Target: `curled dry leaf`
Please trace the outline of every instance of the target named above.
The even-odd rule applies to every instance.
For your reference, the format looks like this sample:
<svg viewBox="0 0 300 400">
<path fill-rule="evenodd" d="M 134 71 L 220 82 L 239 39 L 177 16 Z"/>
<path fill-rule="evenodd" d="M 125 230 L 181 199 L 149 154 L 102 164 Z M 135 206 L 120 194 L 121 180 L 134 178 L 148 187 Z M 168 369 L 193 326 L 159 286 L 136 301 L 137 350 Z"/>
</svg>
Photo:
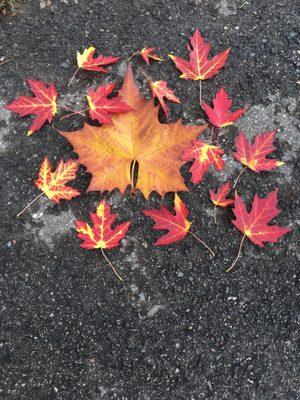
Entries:
<svg viewBox="0 0 300 400">
<path fill-rule="evenodd" d="M 269 242 L 273 243 L 279 241 L 277 240 L 292 229 L 288 227 L 281 227 L 277 225 L 269 225 L 267 224 L 281 212 L 277 207 L 277 196 L 278 190 L 274 190 L 265 198 L 259 198 L 257 194 L 255 194 L 250 214 L 247 210 L 240 196 L 236 193 L 235 195 L 233 211 L 236 219 L 231 221 L 235 227 L 243 233 L 243 236 L 240 245 L 238 254 L 235 260 L 231 266 L 227 271 L 231 270 L 236 263 L 240 255 L 243 242 L 246 237 L 255 244 L 261 247 L 264 247 L 264 242 Z"/>
<path fill-rule="evenodd" d="M 197 136 L 203 132 L 206 126 L 186 126 L 179 120 L 171 124 L 161 124 L 158 119 L 158 107 L 154 107 L 153 100 L 147 101 L 141 95 L 135 82 L 130 65 L 129 65 L 123 86 L 119 92 L 119 96 L 133 109 L 123 114 L 114 114 L 111 118 L 113 123 L 99 127 L 92 126 L 85 124 L 83 128 L 73 132 L 60 132 L 72 145 L 79 156 L 79 163 L 85 166 L 92 175 L 92 179 L 87 191 L 111 191 L 117 187 L 123 194 L 128 185 L 141 191 L 147 199 L 152 191 L 156 191 L 162 196 L 167 192 L 175 192 L 181 190 L 187 190 L 180 172 L 180 168 L 184 164 L 180 157 L 183 151 Z"/>
<path fill-rule="evenodd" d="M 124 102 L 122 98 L 119 96 L 111 98 L 106 97 L 111 94 L 115 86 L 114 82 L 109 84 L 99 86 L 95 92 L 91 87 L 88 91 L 87 99 L 89 106 L 89 111 L 90 117 L 94 120 L 96 120 L 100 123 L 109 123 L 112 121 L 110 115 L 111 114 L 118 114 L 130 111 L 132 108 Z"/>
<path fill-rule="evenodd" d="M 224 152 L 222 149 L 217 146 L 208 144 L 203 141 L 195 140 L 192 145 L 184 150 L 182 157 L 183 160 L 188 161 L 193 161 L 193 163 L 189 170 L 192 175 L 191 180 L 194 184 L 201 182 L 205 173 L 207 172 L 210 166 L 214 167 L 216 171 L 221 171 L 224 167 L 224 162 L 221 157 L 223 156 Z"/>
<path fill-rule="evenodd" d="M 179 98 L 175 95 L 173 90 L 167 87 L 167 82 L 162 80 L 156 81 L 154 82 L 150 80 L 149 81 L 153 97 L 157 97 L 162 108 L 168 120 L 169 118 L 169 108 L 165 102 L 164 97 L 171 101 L 175 103 L 180 103 L 180 102 Z"/>
<path fill-rule="evenodd" d="M 199 30 L 197 28 L 195 32 L 190 38 L 190 46 L 188 46 L 190 53 L 190 57 L 189 61 L 188 61 L 176 56 L 170 55 L 169 56 L 174 62 L 176 66 L 182 73 L 179 77 L 183 79 L 204 80 L 209 79 L 216 75 L 225 64 L 229 54 L 230 49 L 216 55 L 209 60 L 208 57 L 210 51 L 211 45 L 208 43 L 206 43 Z"/>
<path fill-rule="evenodd" d="M 218 128 L 222 128 L 232 124 L 246 111 L 245 108 L 240 109 L 233 112 L 229 112 L 232 105 L 232 100 L 230 100 L 223 86 L 217 93 L 213 101 L 213 108 L 212 108 L 202 100 L 202 105 L 208 117 L 210 123 Z"/>
<path fill-rule="evenodd" d="M 20 96 L 10 104 L 5 107 L 22 117 L 32 114 L 36 116 L 34 119 L 32 124 L 27 132 L 28 136 L 39 130 L 43 126 L 46 121 L 51 122 L 53 118 L 57 112 L 57 105 L 56 101 L 58 96 L 56 89 L 52 82 L 48 87 L 43 81 L 31 79 L 28 79 L 27 82 L 29 87 L 34 95 L 34 97 L 28 96 Z"/>
<path fill-rule="evenodd" d="M 125 237 L 131 223 L 130 221 L 123 222 L 112 227 L 118 215 L 111 213 L 111 208 L 104 199 L 99 204 L 96 210 L 96 213 L 90 213 L 90 218 L 94 226 L 91 226 L 84 221 L 80 220 L 75 221 L 75 226 L 77 231 L 77 235 L 83 242 L 79 245 L 83 248 L 88 249 L 100 249 L 105 259 L 113 270 L 117 277 L 122 281 L 122 279 L 104 253 L 104 249 L 111 249 L 120 245 L 120 240 Z"/>
</svg>

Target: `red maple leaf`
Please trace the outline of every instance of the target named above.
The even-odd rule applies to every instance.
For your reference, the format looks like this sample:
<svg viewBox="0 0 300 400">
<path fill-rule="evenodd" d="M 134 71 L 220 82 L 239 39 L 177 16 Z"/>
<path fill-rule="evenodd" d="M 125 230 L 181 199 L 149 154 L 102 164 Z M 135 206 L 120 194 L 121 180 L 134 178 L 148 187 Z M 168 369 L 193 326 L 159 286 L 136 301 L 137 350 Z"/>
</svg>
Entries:
<svg viewBox="0 0 300 400">
<path fill-rule="evenodd" d="M 108 99 L 107 96 L 113 92 L 115 86 L 114 82 L 109 84 L 99 86 L 95 92 L 92 88 L 88 89 L 88 93 L 87 98 L 89 106 L 89 111 L 90 117 L 94 120 L 96 120 L 100 123 L 112 123 L 111 118 L 109 114 L 117 113 L 116 114 L 127 112 L 133 109 L 128 105 L 125 102 L 121 97 L 115 97 Z"/>
<path fill-rule="evenodd" d="M 208 170 L 211 164 L 217 172 L 224 168 L 224 162 L 221 157 L 225 153 L 222 149 L 217 146 L 211 145 L 199 140 L 197 140 L 192 142 L 192 145 L 183 151 L 182 159 L 186 161 L 194 161 L 189 171 L 192 175 L 191 180 L 194 184 L 202 181 L 204 175 Z"/>
<path fill-rule="evenodd" d="M 61 159 L 53 173 L 52 171 L 52 167 L 49 160 L 46 156 L 40 166 L 38 178 L 34 183 L 49 199 L 58 204 L 62 199 L 68 200 L 81 194 L 77 189 L 65 185 L 66 183 L 75 179 L 76 175 L 79 165 L 77 161 L 73 160 L 68 160 L 65 162 Z"/>
<path fill-rule="evenodd" d="M 230 205 L 234 202 L 232 199 L 228 199 L 227 197 L 230 191 L 230 180 L 223 185 L 219 187 L 219 188 L 215 193 L 213 190 L 209 190 L 210 196 L 210 198 L 214 204 L 214 210 L 213 214 L 215 223 L 217 222 L 216 217 L 216 210 L 217 206 L 222 207 L 226 207 Z"/>
<path fill-rule="evenodd" d="M 143 213 L 151 218 L 155 221 L 154 230 L 165 230 L 169 231 L 159 238 L 154 244 L 154 246 L 167 245 L 171 243 L 176 242 L 182 239 L 189 233 L 197 239 L 201 243 L 214 255 L 213 251 L 200 239 L 194 234 L 189 230 L 192 223 L 186 219 L 187 218 L 189 211 L 184 203 L 177 194 L 175 194 L 174 207 L 175 214 L 171 213 L 164 204 L 160 209 L 147 210 L 143 210 Z"/>
<path fill-rule="evenodd" d="M 51 122 L 53 117 L 57 111 L 57 107 L 56 100 L 58 96 L 57 92 L 53 83 L 52 83 L 47 87 L 45 83 L 42 81 L 32 79 L 28 79 L 27 83 L 35 97 L 27 96 L 20 96 L 10 104 L 6 106 L 6 108 L 16 113 L 20 116 L 23 117 L 31 114 L 36 115 L 31 126 L 29 128 L 28 132 L 28 136 L 38 130 L 43 126 L 46 121 Z"/>
<path fill-rule="evenodd" d="M 227 198 L 228 195 L 230 191 L 230 181 L 227 181 L 225 184 L 220 186 L 216 192 L 212 191 L 214 190 L 209 190 L 210 196 L 210 198 L 215 205 L 215 206 L 226 207 L 234 203 L 234 200 L 230 199 Z"/>
<path fill-rule="evenodd" d="M 34 183 L 36 187 L 40 189 L 42 193 L 35 197 L 22 211 L 17 214 L 17 218 L 29 207 L 37 200 L 43 195 L 45 195 L 51 200 L 56 203 L 59 203 L 61 199 L 68 200 L 81 194 L 77 189 L 65 185 L 66 183 L 75 179 L 76 175 L 79 165 L 77 161 L 73 160 L 68 160 L 65 162 L 61 159 L 53 173 L 52 171 L 52 167 L 49 160 L 46 156 L 45 158 L 41 163 L 38 175 L 38 179 Z"/>
<path fill-rule="evenodd" d="M 165 97 L 170 101 L 177 103 L 181 103 L 180 102 L 179 98 L 175 95 L 173 90 L 167 87 L 167 82 L 161 80 L 153 82 L 154 81 L 149 80 L 149 82 L 152 92 L 153 97 L 157 97 L 166 116 L 168 120 L 169 118 L 169 109 L 167 105 L 164 100 L 164 96 Z"/>
<path fill-rule="evenodd" d="M 158 61 L 165 61 L 155 53 L 154 52 L 158 49 L 156 48 L 148 48 L 144 47 L 138 54 L 141 56 L 148 66 L 150 63 L 150 59 L 152 59 Z"/>
<path fill-rule="evenodd" d="M 106 56 L 100 55 L 94 58 L 94 54 L 96 50 L 94 47 L 90 47 L 86 49 L 85 49 L 82 54 L 79 52 L 77 52 L 77 59 L 78 69 L 83 69 L 93 71 L 103 72 L 105 73 L 108 71 L 102 67 L 114 63 L 121 59 L 119 58 L 121 57 Z"/>
<path fill-rule="evenodd" d="M 223 86 L 217 93 L 213 101 L 213 108 L 212 108 L 202 100 L 202 105 L 206 113 L 211 124 L 219 128 L 225 127 L 234 123 L 246 110 L 245 108 L 237 110 L 233 112 L 228 112 L 232 105 L 232 100 L 230 100 Z"/>
<path fill-rule="evenodd" d="M 255 244 L 261 247 L 264 247 L 264 242 L 269 242 L 273 243 L 278 241 L 278 239 L 291 230 L 291 228 L 274 225 L 271 226 L 267 224 L 281 212 L 277 207 L 277 198 L 278 188 L 270 193 L 266 198 L 259 198 L 256 193 L 252 204 L 252 208 L 249 214 L 244 203 L 237 193 L 235 195 L 233 211 L 236 219 L 232 221 L 236 228 L 242 232 L 243 236 L 240 245 L 238 254 L 235 260 L 231 266 L 227 271 L 231 270 L 236 263 L 240 255 L 243 242 L 246 237 Z"/>
<path fill-rule="evenodd" d="M 205 42 L 204 38 L 201 35 L 200 31 L 197 28 L 195 32 L 190 38 L 190 42 L 191 44 L 188 48 L 190 52 L 190 57 L 189 62 L 183 59 L 172 55 L 168 55 L 174 62 L 176 66 L 182 73 L 179 77 L 185 79 L 200 80 L 205 80 L 211 78 L 218 73 L 220 69 L 224 66 L 229 54 L 230 49 L 216 55 L 209 60 L 208 59 L 208 55 L 210 51 L 211 45 Z"/>
<path fill-rule="evenodd" d="M 233 153 L 234 157 L 243 164 L 245 165 L 244 169 L 241 172 L 235 182 L 234 187 L 235 187 L 240 177 L 245 170 L 249 168 L 253 171 L 258 173 L 261 171 L 268 171 L 284 164 L 283 162 L 273 159 L 269 159 L 265 157 L 277 149 L 273 144 L 275 133 L 275 131 L 269 131 L 271 132 L 266 132 L 260 135 L 256 135 L 252 146 L 248 141 L 244 133 L 240 132 L 235 142 L 236 149 L 237 151 Z"/>
<path fill-rule="evenodd" d="M 130 226 L 131 222 L 129 221 L 123 222 L 112 228 L 117 216 L 117 214 L 111 213 L 111 208 L 104 199 L 99 204 L 96 210 L 96 213 L 90 213 L 90 218 L 94 226 L 91 226 L 84 221 L 80 220 L 75 221 L 75 225 L 77 232 L 77 236 L 84 241 L 79 245 L 83 248 L 88 249 L 100 249 L 105 259 L 113 270 L 117 277 L 122 281 L 122 279 L 104 253 L 104 249 L 110 249 L 120 245 L 120 240 L 124 238 Z"/>
</svg>

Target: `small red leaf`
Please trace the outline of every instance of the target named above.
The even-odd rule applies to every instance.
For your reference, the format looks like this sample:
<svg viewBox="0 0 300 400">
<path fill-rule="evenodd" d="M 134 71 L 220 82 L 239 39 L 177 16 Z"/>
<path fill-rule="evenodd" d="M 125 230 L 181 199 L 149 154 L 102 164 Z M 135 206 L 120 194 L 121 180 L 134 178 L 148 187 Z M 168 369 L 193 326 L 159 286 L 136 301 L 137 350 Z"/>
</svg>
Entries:
<svg viewBox="0 0 300 400">
<path fill-rule="evenodd" d="M 245 205 L 236 192 L 233 211 L 237 220 L 232 221 L 236 228 L 238 229 L 255 244 L 261 247 L 264 247 L 264 242 L 277 242 L 279 238 L 291 230 L 291 228 L 285 227 L 281 227 L 277 225 L 271 226 L 267 224 L 281 212 L 277 207 L 277 194 L 278 190 L 275 190 L 268 194 L 267 198 L 259 198 L 257 194 L 255 196 L 252 205 L 251 213 L 248 213 Z"/>
<path fill-rule="evenodd" d="M 229 112 L 232 105 L 232 100 L 229 99 L 225 90 L 222 86 L 221 89 L 217 93 L 213 101 L 213 108 L 212 108 L 202 100 L 202 105 L 206 113 L 211 124 L 217 127 L 221 128 L 232 124 L 246 111 L 245 108 L 237 110 L 233 112 Z"/>
<path fill-rule="evenodd" d="M 229 181 L 225 183 L 226 184 L 220 186 L 216 192 L 212 191 L 214 190 L 209 190 L 210 196 L 210 198 L 215 205 L 215 206 L 226 207 L 234 203 L 234 200 L 230 199 L 226 199 L 230 191 L 230 181 Z"/>
<path fill-rule="evenodd" d="M 170 101 L 177 103 L 181 103 L 180 102 L 179 98 L 175 95 L 173 90 L 167 87 L 167 82 L 162 80 L 154 82 L 150 80 L 149 82 L 152 92 L 153 97 L 157 97 L 165 114 L 168 120 L 169 116 L 169 109 L 167 105 L 164 100 L 164 96 L 165 97 Z"/>
<path fill-rule="evenodd" d="M 99 86 L 95 92 L 92 88 L 88 89 L 88 93 L 87 98 L 89 106 L 89 111 L 90 117 L 94 120 L 96 120 L 100 123 L 110 123 L 111 121 L 110 114 L 117 114 L 127 112 L 133 109 L 128 105 L 125 102 L 120 96 L 109 99 L 106 97 L 114 91 L 115 83 L 104 85 Z"/>
<path fill-rule="evenodd" d="M 217 146 L 211 145 L 199 140 L 195 140 L 197 141 L 193 141 L 193 144 L 183 152 L 182 159 L 186 161 L 194 161 L 189 171 L 190 171 L 192 175 L 191 180 L 194 183 L 198 183 L 202 181 L 204 175 L 208 170 L 211 164 L 217 172 L 224 168 L 224 162 L 221 157 L 225 153 L 222 149 Z"/>
<path fill-rule="evenodd" d="M 52 83 L 47 87 L 45 83 L 42 81 L 32 79 L 28 79 L 27 83 L 35 97 L 27 96 L 20 96 L 10 104 L 6 106 L 6 108 L 16 113 L 20 116 L 23 117 L 31 114 L 36 115 L 31 126 L 30 126 L 28 131 L 28 135 L 30 135 L 38 130 L 43 126 L 46 121 L 51 122 L 53 117 L 57 111 L 57 107 L 56 100 L 58 96 L 57 92 L 53 83 Z"/>
<path fill-rule="evenodd" d="M 165 61 L 155 53 L 154 52 L 158 49 L 156 48 L 148 48 L 144 47 L 139 53 L 134 53 L 136 54 L 140 54 L 140 55 L 147 64 L 148 66 L 150 63 L 150 59 L 152 59 L 158 61 Z"/>
<path fill-rule="evenodd" d="M 154 246 L 165 245 L 178 241 L 184 238 L 188 232 L 192 222 L 187 221 L 188 210 L 184 203 L 177 194 L 175 194 L 174 207 L 175 214 L 171 213 L 166 207 L 162 205 L 160 209 L 148 210 L 144 210 L 143 213 L 147 216 L 151 217 L 155 221 L 154 230 L 168 230 L 168 232 L 161 237 L 155 242 Z"/>
<path fill-rule="evenodd" d="M 275 131 L 270 131 L 256 136 L 252 145 L 248 141 L 244 133 L 240 132 L 237 138 L 235 143 L 237 151 L 233 154 L 236 159 L 249 168 L 255 172 L 268 171 L 284 164 L 283 162 L 273 159 L 269 159 L 265 157 L 273 152 L 276 148 L 273 144 L 275 133 Z"/>
<path fill-rule="evenodd" d="M 77 189 L 67 186 L 66 187 L 66 183 L 75 179 L 79 164 L 74 160 L 68 160 L 65 162 L 62 160 L 59 162 L 54 172 L 52 172 L 52 167 L 49 160 L 46 156 L 40 166 L 39 174 L 38 175 L 38 179 L 34 182 L 37 187 L 44 192 L 47 197 L 55 203 L 59 203 L 61 199 L 68 200 L 81 194 Z"/>
<path fill-rule="evenodd" d="M 99 204 L 96 210 L 96 214 L 90 212 L 90 218 L 93 225 L 91 226 L 84 221 L 80 220 L 75 221 L 75 225 L 77 232 L 77 236 L 83 241 L 80 245 L 81 247 L 89 250 L 94 249 L 100 249 L 105 259 L 113 271 L 120 281 L 124 281 L 123 280 L 105 254 L 103 249 L 111 249 L 120 245 L 120 241 L 125 237 L 131 223 L 130 221 L 123 222 L 118 224 L 113 228 L 112 227 L 118 215 L 111 213 L 111 208 L 103 199 Z"/>
<path fill-rule="evenodd" d="M 75 221 L 76 228 L 78 237 L 83 240 L 80 246 L 87 249 L 96 249 L 100 248 L 105 249 L 110 249 L 120 245 L 120 240 L 125 237 L 131 223 L 130 221 L 121 223 L 112 228 L 112 224 L 116 221 L 117 214 L 111 214 L 111 207 L 107 204 L 105 200 L 102 200 L 97 207 L 96 214 L 90 212 L 90 217 L 93 224 L 92 228 L 87 222 L 79 220 Z"/>
<path fill-rule="evenodd" d="M 88 47 L 90 48 L 84 50 L 82 54 L 79 52 L 77 52 L 77 62 L 78 68 L 84 69 L 86 70 L 102 72 L 107 72 L 107 70 L 102 67 L 114 63 L 121 59 L 119 58 L 121 57 L 106 56 L 100 55 L 94 58 L 93 57 L 96 50 L 94 47 Z"/>
<path fill-rule="evenodd" d="M 216 75 L 225 64 L 229 54 L 230 49 L 216 55 L 209 60 L 208 59 L 208 54 L 209 54 L 211 45 L 205 42 L 204 38 L 201 35 L 200 31 L 197 28 L 195 32 L 190 38 L 190 44 L 191 44 L 188 48 L 190 52 L 190 57 L 189 62 L 183 59 L 172 55 L 169 55 L 174 62 L 176 66 L 182 73 L 179 77 L 183 79 L 202 80 L 209 79 Z"/>
</svg>

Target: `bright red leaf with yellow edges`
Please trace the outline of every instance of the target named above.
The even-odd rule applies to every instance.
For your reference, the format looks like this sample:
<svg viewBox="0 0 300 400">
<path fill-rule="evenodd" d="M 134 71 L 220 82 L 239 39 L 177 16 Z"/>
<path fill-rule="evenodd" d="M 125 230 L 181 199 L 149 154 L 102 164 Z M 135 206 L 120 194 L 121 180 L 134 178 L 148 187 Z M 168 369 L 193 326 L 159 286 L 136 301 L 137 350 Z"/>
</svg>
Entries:
<svg viewBox="0 0 300 400">
<path fill-rule="evenodd" d="M 265 157 L 277 149 L 273 144 L 274 139 L 275 135 L 275 131 L 269 131 L 271 132 L 266 132 L 260 135 L 256 135 L 252 146 L 243 132 L 240 132 L 237 138 L 235 143 L 237 151 L 233 153 L 234 157 L 243 164 L 255 172 L 268 171 L 284 164 L 283 162 L 273 159 L 269 159 Z"/>
<path fill-rule="evenodd" d="M 40 129 L 46 121 L 51 122 L 53 117 L 57 112 L 57 106 L 56 102 L 58 95 L 55 87 L 52 82 L 48 87 L 43 81 L 31 79 L 28 79 L 27 82 L 29 87 L 34 95 L 34 97 L 28 96 L 20 96 L 10 104 L 5 107 L 22 117 L 32 114 L 36 116 L 33 121 L 32 125 L 30 126 L 27 134 L 29 136 Z"/>
<path fill-rule="evenodd" d="M 255 194 L 251 211 L 248 212 L 244 203 L 237 193 L 235 195 L 233 211 L 236 219 L 231 221 L 235 227 L 243 233 L 238 255 L 236 259 L 227 271 L 233 268 L 238 259 L 245 236 L 255 244 L 261 247 L 264 247 L 264 242 L 269 242 L 273 243 L 279 241 L 277 240 L 292 229 L 288 227 L 281 227 L 277 225 L 269 225 L 267 224 L 281 212 L 277 207 L 277 195 L 278 191 L 277 189 L 269 193 L 266 198 L 259 198 L 257 194 Z"/>
<path fill-rule="evenodd" d="M 214 255 L 213 251 L 200 239 L 193 233 L 189 230 L 192 223 L 188 221 L 187 217 L 189 212 L 186 206 L 177 194 L 175 194 L 174 205 L 174 214 L 169 211 L 167 207 L 163 205 L 160 209 L 144 210 L 143 213 L 151 218 L 155 221 L 154 230 L 165 230 L 169 231 L 159 238 L 153 245 L 156 246 L 167 245 L 178 241 L 182 239 L 189 233 L 194 237 L 210 251 L 212 255 Z"/>
<path fill-rule="evenodd" d="M 227 198 L 231 188 L 230 185 L 230 181 L 229 181 L 219 187 L 215 193 L 213 190 L 209 190 L 210 198 L 216 207 L 217 206 L 222 207 L 226 207 L 234 203 L 234 200 L 230 199 Z"/>
<path fill-rule="evenodd" d="M 132 108 L 128 105 L 124 101 L 121 96 L 111 98 L 107 98 L 108 95 L 111 94 L 115 86 L 114 82 L 109 84 L 99 86 L 95 92 L 92 88 L 88 89 L 88 93 L 87 98 L 89 106 L 89 112 L 90 116 L 93 120 L 97 120 L 98 122 L 103 124 L 112 122 L 110 114 L 117 114 L 126 112 L 131 110 Z"/>
<path fill-rule="evenodd" d="M 82 69 L 86 70 L 102 72 L 106 73 L 108 71 L 102 66 L 106 66 L 114 63 L 120 60 L 120 57 L 106 56 L 100 55 L 94 58 L 94 54 L 96 50 L 94 47 L 90 47 L 86 49 L 85 49 L 82 54 L 79 52 L 77 52 L 77 61 L 78 69 Z"/>
<path fill-rule="evenodd" d="M 106 256 L 103 250 L 106 249 L 110 249 L 120 245 L 120 240 L 125 237 L 131 223 L 130 221 L 123 222 L 112 227 L 118 215 L 111 213 L 111 208 L 103 199 L 99 204 L 96 210 L 96 213 L 90 213 L 90 218 L 93 225 L 91 226 L 84 221 L 80 220 L 75 221 L 75 225 L 77 232 L 77 236 L 84 241 L 79 245 L 83 248 L 88 249 L 101 249 L 103 255 L 118 278 L 122 281 L 122 279 Z"/>
<path fill-rule="evenodd" d="M 213 100 L 213 109 L 206 103 L 202 100 L 202 105 L 208 117 L 210 123 L 215 126 L 219 128 L 225 127 L 234 123 L 246 110 L 245 108 L 240 109 L 233 112 L 229 112 L 232 105 L 232 100 L 229 99 L 228 95 L 223 87 L 220 89 Z"/>
<path fill-rule="evenodd" d="M 148 66 L 150 63 L 150 59 L 158 61 L 164 61 L 160 56 L 155 53 L 154 52 L 158 49 L 156 48 L 147 48 L 145 47 L 138 53 L 143 59 L 146 63 Z M 137 54 L 136 52 L 135 54 Z"/>
<path fill-rule="evenodd" d="M 75 179 L 77 171 L 79 166 L 78 162 L 71 160 L 64 161 L 60 160 L 54 172 L 52 172 L 52 167 L 49 160 L 46 156 L 41 164 L 38 176 L 38 179 L 34 182 L 37 187 L 51 200 L 56 203 L 63 199 L 68 200 L 81 194 L 77 189 L 76 189 L 66 185 L 66 183 L 71 181 Z"/>
<path fill-rule="evenodd" d="M 216 55 L 209 60 L 208 57 L 210 51 L 211 45 L 208 43 L 206 43 L 199 30 L 197 28 L 195 32 L 190 38 L 190 46 L 188 46 L 190 53 L 190 57 L 189 62 L 181 58 L 176 56 L 170 55 L 169 56 L 174 62 L 176 66 L 182 73 L 179 77 L 183 79 L 204 80 L 209 79 L 216 75 L 225 64 L 229 54 L 230 49 L 227 50 Z"/>
<path fill-rule="evenodd" d="M 179 98 L 175 95 L 173 90 L 167 87 L 167 82 L 161 80 L 153 82 L 154 81 L 149 80 L 149 82 L 151 89 L 153 97 L 157 97 L 162 108 L 168 120 L 169 118 L 169 108 L 165 102 L 164 97 L 170 101 L 177 103 L 181 103 L 180 102 Z"/>
<path fill-rule="evenodd" d="M 190 161 L 194 160 L 192 165 L 189 171 L 192 175 L 191 180 L 194 184 L 202 181 L 204 175 L 208 170 L 210 166 L 214 167 L 216 171 L 221 171 L 224 167 L 224 162 L 221 157 L 223 156 L 224 152 L 222 149 L 217 146 L 208 144 L 203 141 L 195 140 L 191 146 L 184 150 L 182 157 L 182 159 L 186 161 Z"/>
</svg>

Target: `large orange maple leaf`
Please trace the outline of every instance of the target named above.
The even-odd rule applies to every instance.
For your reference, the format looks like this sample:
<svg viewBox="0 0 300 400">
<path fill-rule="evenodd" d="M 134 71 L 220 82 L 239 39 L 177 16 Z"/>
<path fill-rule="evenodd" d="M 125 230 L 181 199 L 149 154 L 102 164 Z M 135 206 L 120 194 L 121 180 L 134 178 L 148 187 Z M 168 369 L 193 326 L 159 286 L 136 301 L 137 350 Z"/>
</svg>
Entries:
<svg viewBox="0 0 300 400">
<path fill-rule="evenodd" d="M 131 68 L 129 65 L 124 82 L 119 94 L 132 109 L 126 113 L 111 115 L 112 123 L 96 127 L 85 123 L 83 128 L 73 132 L 60 132 L 72 145 L 75 151 L 79 156 L 79 163 L 85 166 L 92 175 L 92 179 L 87 191 L 111 191 L 116 188 L 123 193 L 128 185 L 140 190 L 147 199 L 153 190 L 163 196 L 168 192 L 175 192 L 187 189 L 180 173 L 180 169 L 184 162 L 181 158 L 183 150 L 190 145 L 191 141 L 204 131 L 207 126 L 184 126 L 180 120 L 170 124 L 161 124 L 158 119 L 158 107 L 154 107 L 153 100 L 148 101 L 141 96 L 133 76 Z"/>
</svg>

